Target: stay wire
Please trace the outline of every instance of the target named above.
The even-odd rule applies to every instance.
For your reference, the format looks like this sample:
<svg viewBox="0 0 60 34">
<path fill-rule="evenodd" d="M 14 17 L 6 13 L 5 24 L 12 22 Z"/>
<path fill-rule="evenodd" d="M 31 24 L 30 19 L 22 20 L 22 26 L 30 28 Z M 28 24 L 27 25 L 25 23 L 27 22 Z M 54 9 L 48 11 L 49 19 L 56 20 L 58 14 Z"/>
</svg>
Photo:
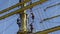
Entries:
<svg viewBox="0 0 60 34">
<path fill-rule="evenodd" d="M 47 21 L 48 24 L 45 25 L 47 26 L 47 29 L 49 28 L 49 25 L 51 25 L 50 23 L 52 22 L 50 20 Z M 48 14 L 45 13 L 45 14 L 48 17 Z M 50 14 L 49 14 L 50 15 Z M 49 24 L 49 25 L 48 25 Z"/>
<path fill-rule="evenodd" d="M 60 3 L 56 4 L 51 6 L 49 6 L 45 9 L 44 10 L 45 13 L 47 9 L 55 6 L 60 5 Z M 51 23 L 52 23 L 49 19 L 48 21 Z M 50 14 L 49 13 L 49 15 L 50 15 Z M 50 23 L 50 25 L 51 25 L 51 24 Z M 51 34 L 52 34 L 52 33 L 51 32 Z"/>
<path fill-rule="evenodd" d="M 43 10 L 45 11 L 49 8 L 60 5 L 60 3 L 56 3 L 58 4 L 55 4 L 51 6 L 49 6 Z"/>
<path fill-rule="evenodd" d="M 2 31 L 1 32 L 1 33 L 5 31 L 13 25 L 15 23 L 12 23 Z"/>
<path fill-rule="evenodd" d="M 41 17 L 42 13 L 41 15 L 39 11 L 37 11 L 38 14 L 40 19 L 38 20 L 42 20 L 42 15 Z M 42 29 L 46 29 L 45 28 L 44 24 L 39 22 L 39 23 L 43 25 L 44 28 Z M 38 9 L 40 9 L 39 7 Z"/>
<path fill-rule="evenodd" d="M 40 15 L 40 12 L 38 11 L 39 16 L 42 21 L 42 17 L 43 16 L 45 16 L 41 14 L 42 15 L 41 17 Z M 44 24 L 41 24 L 44 22 L 41 23 L 40 21 L 40 24 L 44 25 L 43 26 L 44 28 L 42 29 L 46 29 L 45 28 Z"/>
<path fill-rule="evenodd" d="M 47 15 L 45 11 L 44 12 L 46 17 L 48 17 L 48 13 Z M 52 22 L 48 20 L 47 23 L 50 23 Z M 46 23 L 46 27 L 49 28 L 49 27 Z M 50 24 L 50 25 L 51 25 L 52 24 Z"/>
</svg>

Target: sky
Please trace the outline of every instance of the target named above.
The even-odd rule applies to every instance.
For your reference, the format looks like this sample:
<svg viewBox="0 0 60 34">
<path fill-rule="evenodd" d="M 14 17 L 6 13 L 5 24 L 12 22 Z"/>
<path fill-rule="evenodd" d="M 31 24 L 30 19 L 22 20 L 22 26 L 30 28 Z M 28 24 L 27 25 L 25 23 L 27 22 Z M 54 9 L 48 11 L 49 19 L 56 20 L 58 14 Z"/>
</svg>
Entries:
<svg viewBox="0 0 60 34">
<path fill-rule="evenodd" d="M 42 22 L 44 23 L 39 23 L 42 19 L 47 18 L 49 18 L 53 16 L 60 15 L 60 5 L 52 7 L 47 9 L 46 12 L 44 10 L 46 7 L 54 5 L 58 3 L 60 3 L 60 0 L 50 0 L 40 5 L 38 5 L 32 8 L 32 10 L 35 16 L 35 19 L 33 24 L 34 26 L 34 31 L 37 32 L 35 31 L 40 31 L 50 28 L 57 26 L 60 26 L 60 17 L 55 18 L 47 21 Z M 0 20 L 0 34 L 16 34 L 18 30 L 19 29 L 17 23 L 16 25 L 16 20 L 18 17 L 18 15 L 16 14 L 14 15 L 2 20 Z M 0 0 L 0 11 L 13 5 L 19 2 L 19 0 Z M 49 33 L 52 34 L 58 34 L 56 33 L 60 34 L 60 31 L 56 31 L 56 32 Z M 30 11 L 29 13 L 30 10 L 28 10 L 27 13 L 28 14 L 30 15 Z M 39 0 L 37 0 L 32 0 L 32 2 L 35 2 Z M 0 14 L 1 17 L 3 14 Z M 4 15 L 7 14 L 6 12 Z M 15 10 L 14 8 L 13 10 Z M 16 7 L 16 9 L 17 9 L 17 8 Z M 52 11 L 52 9 L 53 9 L 53 10 Z M 11 9 L 11 11 L 12 11 L 12 10 Z M 31 23 L 31 20 L 30 21 Z"/>
</svg>

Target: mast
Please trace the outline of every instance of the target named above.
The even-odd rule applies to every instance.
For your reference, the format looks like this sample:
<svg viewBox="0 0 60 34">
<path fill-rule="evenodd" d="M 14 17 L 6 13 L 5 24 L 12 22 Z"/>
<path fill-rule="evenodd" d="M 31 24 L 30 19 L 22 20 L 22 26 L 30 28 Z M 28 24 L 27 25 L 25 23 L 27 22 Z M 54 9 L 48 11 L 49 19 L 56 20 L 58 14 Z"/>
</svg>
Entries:
<svg viewBox="0 0 60 34">
<path fill-rule="evenodd" d="M 20 17 L 19 18 L 21 18 L 21 23 L 18 24 L 21 24 L 20 26 L 22 27 L 19 27 L 19 30 L 17 34 L 25 34 L 25 32 L 27 32 L 27 22 L 26 22 L 26 10 L 23 10 L 23 13 L 22 14 L 19 14 Z M 20 3 L 26 0 L 19 0 L 19 3 Z M 20 7 L 22 8 L 27 5 L 25 4 Z M 22 29 L 20 30 L 20 29 Z M 21 30 L 23 30 L 21 31 Z"/>
</svg>

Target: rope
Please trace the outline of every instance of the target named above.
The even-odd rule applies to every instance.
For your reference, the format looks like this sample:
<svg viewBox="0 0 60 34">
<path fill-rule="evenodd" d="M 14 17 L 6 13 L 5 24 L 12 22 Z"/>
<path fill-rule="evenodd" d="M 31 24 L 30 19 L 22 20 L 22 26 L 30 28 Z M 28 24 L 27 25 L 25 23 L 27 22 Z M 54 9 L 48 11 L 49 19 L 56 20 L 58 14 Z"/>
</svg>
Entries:
<svg viewBox="0 0 60 34">
<path fill-rule="evenodd" d="M 50 20 L 55 18 L 60 17 L 60 15 L 56 15 L 58 16 L 54 16 L 50 18 L 43 19 L 42 22 L 45 21 Z"/>
<path fill-rule="evenodd" d="M 11 23 L 8 27 L 4 28 L 6 29 L 1 32 L 4 32 L 5 31 L 13 25 L 15 23 Z"/>
<path fill-rule="evenodd" d="M 42 16 L 40 16 L 40 12 L 38 11 L 37 11 L 40 18 L 40 20 L 42 20 Z M 39 23 L 43 25 L 44 28 L 42 29 L 46 29 L 45 28 L 44 24 L 39 22 Z"/>
<path fill-rule="evenodd" d="M 49 6 L 45 9 L 43 10 L 45 11 L 49 8 L 60 5 L 60 3 L 56 4 L 51 6 Z"/>
</svg>

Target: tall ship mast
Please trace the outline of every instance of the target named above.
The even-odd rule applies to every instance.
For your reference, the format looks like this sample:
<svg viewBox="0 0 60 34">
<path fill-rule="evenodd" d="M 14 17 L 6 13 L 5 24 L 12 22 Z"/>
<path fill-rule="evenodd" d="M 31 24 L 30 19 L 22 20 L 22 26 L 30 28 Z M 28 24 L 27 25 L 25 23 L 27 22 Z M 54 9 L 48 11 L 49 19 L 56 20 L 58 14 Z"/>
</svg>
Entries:
<svg viewBox="0 0 60 34">
<path fill-rule="evenodd" d="M 60 31 L 60 24 L 56 25 L 54 24 L 60 23 L 59 21 L 60 17 L 60 12 L 57 11 L 59 11 L 60 3 L 56 2 L 58 3 L 54 2 L 57 4 L 52 4 L 53 1 L 51 0 L 35 0 L 37 1 L 31 0 L 18 0 L 20 1 L 16 4 L 12 6 L 0 11 L 0 13 L 2 16 L 0 16 L 0 20 L 4 20 L 9 17 L 15 15 L 15 14 L 19 16 L 17 16 L 18 18 L 16 20 L 16 24 L 18 25 L 18 29 L 17 34 L 52 34 L 52 32 L 54 32 L 59 31 L 60 33 L 59 29 Z M 15 11 L 10 12 L 10 9 L 11 10 L 15 8 L 19 8 L 15 10 Z M 11 13 L 8 13 L 4 15 L 1 14 L 7 13 L 5 12 L 9 12 Z M 51 2 L 50 3 L 50 1 L 51 1 Z M 49 3 L 48 4 L 48 2 L 49 2 Z M 50 6 L 50 4 L 51 4 L 51 5 Z M 53 8 L 55 9 L 52 9 Z M 56 11 L 56 12 L 55 13 L 55 11 Z M 13 18 L 12 17 L 12 19 L 13 19 Z M 52 24 L 53 24 L 53 25 L 52 26 Z"/>
</svg>

